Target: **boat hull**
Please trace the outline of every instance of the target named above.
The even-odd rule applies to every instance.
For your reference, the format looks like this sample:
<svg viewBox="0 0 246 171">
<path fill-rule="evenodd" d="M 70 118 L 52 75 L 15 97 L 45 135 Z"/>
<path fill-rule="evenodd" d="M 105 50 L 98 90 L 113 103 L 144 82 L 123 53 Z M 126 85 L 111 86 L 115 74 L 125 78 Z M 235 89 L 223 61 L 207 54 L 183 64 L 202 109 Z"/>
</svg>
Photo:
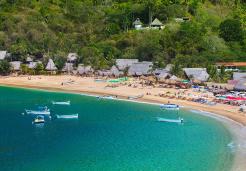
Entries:
<svg viewBox="0 0 246 171">
<path fill-rule="evenodd" d="M 50 111 L 36 111 L 30 110 L 26 110 L 27 115 L 28 114 L 39 115 L 50 115 Z"/>
<path fill-rule="evenodd" d="M 64 102 L 54 102 L 53 100 L 52 104 L 55 105 L 70 105 L 70 101 Z"/>
<path fill-rule="evenodd" d="M 173 104 L 164 104 L 160 106 L 161 109 L 168 110 L 179 110 L 180 109 L 179 105 Z"/>
<path fill-rule="evenodd" d="M 78 114 L 73 114 L 75 115 L 56 115 L 57 119 L 78 119 Z"/>
<path fill-rule="evenodd" d="M 157 121 L 162 122 L 176 123 L 183 123 L 183 119 L 182 118 L 176 119 L 171 119 L 159 118 L 158 116 Z"/>
</svg>

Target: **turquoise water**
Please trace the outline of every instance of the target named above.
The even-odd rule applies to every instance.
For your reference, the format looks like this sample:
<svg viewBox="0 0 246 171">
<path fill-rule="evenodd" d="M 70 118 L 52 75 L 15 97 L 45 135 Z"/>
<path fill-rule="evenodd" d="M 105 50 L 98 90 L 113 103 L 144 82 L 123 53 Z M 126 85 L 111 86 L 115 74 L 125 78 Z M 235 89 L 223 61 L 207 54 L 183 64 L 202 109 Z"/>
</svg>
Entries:
<svg viewBox="0 0 246 171">
<path fill-rule="evenodd" d="M 0 87 L 0 115 L 1 119 L 0 136 L 0 170 L 7 171 L 70 171 L 85 170 L 96 171 L 100 170 L 133 171 L 214 171 L 225 171 L 229 170 L 233 160 L 233 156 L 227 146 L 232 139 L 228 130 L 220 123 L 213 119 L 183 110 L 178 113 L 161 111 L 158 106 L 152 105 L 133 103 L 124 101 L 102 100 L 98 100 L 94 97 L 83 96 L 74 94 L 60 93 L 5 87 Z M 47 121 L 43 127 L 36 127 L 31 124 L 32 120 L 30 116 L 22 115 L 25 109 L 35 109 L 41 105 L 45 105 L 51 108 L 52 115 L 57 114 L 70 114 L 79 113 L 79 120 L 53 120 Z M 156 121 L 156 117 L 177 118 L 179 115 L 185 119 L 186 123 L 182 125 L 171 123 L 162 123 Z M 71 101 L 71 106 L 55 106 L 50 103 L 54 100 L 57 101 Z"/>
</svg>

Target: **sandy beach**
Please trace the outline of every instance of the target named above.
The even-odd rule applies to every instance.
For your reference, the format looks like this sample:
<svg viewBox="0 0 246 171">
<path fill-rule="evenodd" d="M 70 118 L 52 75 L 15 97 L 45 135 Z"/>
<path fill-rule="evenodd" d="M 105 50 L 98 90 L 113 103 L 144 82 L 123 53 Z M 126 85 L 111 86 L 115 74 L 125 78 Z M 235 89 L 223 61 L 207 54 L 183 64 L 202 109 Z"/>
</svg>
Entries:
<svg viewBox="0 0 246 171">
<path fill-rule="evenodd" d="M 234 140 L 230 146 L 235 152 L 235 161 L 232 170 L 241 171 L 246 169 L 245 159 L 246 155 L 244 141 L 246 137 L 245 131 L 246 119 L 245 114 L 238 112 L 239 107 L 232 106 L 223 104 L 219 104 L 212 106 L 207 105 L 189 101 L 185 100 L 176 99 L 172 99 L 164 97 L 160 97 L 159 94 L 166 92 L 174 93 L 181 90 L 169 88 L 138 87 L 130 87 L 127 85 L 122 85 L 114 88 L 110 86 L 112 84 L 105 82 L 95 82 L 95 78 L 89 77 L 80 77 L 64 75 L 60 75 L 58 76 L 35 76 L 27 77 L 29 76 L 9 77 L 0 77 L 0 85 L 13 86 L 29 88 L 35 88 L 48 90 L 63 91 L 77 93 L 82 93 L 94 95 L 113 95 L 117 96 L 122 99 L 126 99 L 130 96 L 137 96 L 143 94 L 145 95 L 141 98 L 136 100 L 136 101 L 152 103 L 166 103 L 168 102 L 178 104 L 185 107 L 198 111 L 206 111 L 208 116 L 213 117 L 222 121 L 228 127 L 231 132 L 235 137 Z M 201 92 L 193 92 L 191 88 L 185 93 L 190 93 L 196 95 L 202 95 Z M 134 84 L 134 81 L 129 81 L 128 85 L 129 84 Z"/>
<path fill-rule="evenodd" d="M 115 95 L 123 99 L 126 99 L 130 96 L 137 96 L 143 94 L 144 96 L 136 101 L 138 101 L 164 103 L 168 102 L 177 104 L 182 106 L 189 107 L 193 109 L 205 111 L 217 114 L 231 119 L 242 124 L 242 125 L 246 125 L 246 115 L 242 113 L 238 112 L 239 107 L 223 104 L 219 104 L 212 106 L 207 105 L 185 100 L 162 97 L 158 96 L 164 92 L 175 93 L 179 90 L 171 88 L 136 87 L 130 87 L 126 85 L 122 85 L 117 87 L 110 87 L 110 83 L 104 82 L 95 82 L 94 78 L 90 77 L 81 77 L 65 75 L 61 75 L 57 76 L 35 76 L 27 77 L 29 76 L 9 77 L 0 77 L 0 85 L 16 86 L 21 87 L 34 88 L 72 92 L 80 93 L 84 93 L 96 95 Z M 199 96 L 203 93 L 196 92 L 192 92 L 189 88 L 186 93 L 195 95 Z"/>
</svg>

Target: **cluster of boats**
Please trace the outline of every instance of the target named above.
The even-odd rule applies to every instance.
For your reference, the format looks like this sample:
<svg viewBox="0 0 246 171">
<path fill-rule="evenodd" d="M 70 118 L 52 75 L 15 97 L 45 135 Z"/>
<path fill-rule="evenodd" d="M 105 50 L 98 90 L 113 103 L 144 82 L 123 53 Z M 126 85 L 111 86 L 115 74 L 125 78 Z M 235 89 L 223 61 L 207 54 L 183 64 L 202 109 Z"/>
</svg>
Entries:
<svg viewBox="0 0 246 171">
<path fill-rule="evenodd" d="M 25 110 L 26 114 L 30 115 L 34 115 L 35 117 L 32 122 L 34 124 L 41 124 L 45 123 L 45 119 L 47 116 L 50 120 L 52 118 L 51 116 L 51 112 L 49 108 L 46 106 L 44 107 L 38 107 L 38 109 L 36 110 Z M 55 118 L 60 119 L 78 119 L 79 115 L 77 114 L 71 114 L 69 115 L 55 115 Z M 59 101 L 61 102 L 52 101 L 52 104 L 55 105 L 68 105 L 66 106 L 70 105 L 70 101 Z"/>
<path fill-rule="evenodd" d="M 179 105 L 167 103 L 168 104 L 164 104 L 160 105 L 160 108 L 164 110 L 174 110 L 178 111 L 180 108 L 180 106 Z M 184 119 L 180 117 L 177 119 L 169 119 L 158 117 L 157 116 L 157 121 L 162 122 L 178 123 L 184 123 Z"/>
</svg>

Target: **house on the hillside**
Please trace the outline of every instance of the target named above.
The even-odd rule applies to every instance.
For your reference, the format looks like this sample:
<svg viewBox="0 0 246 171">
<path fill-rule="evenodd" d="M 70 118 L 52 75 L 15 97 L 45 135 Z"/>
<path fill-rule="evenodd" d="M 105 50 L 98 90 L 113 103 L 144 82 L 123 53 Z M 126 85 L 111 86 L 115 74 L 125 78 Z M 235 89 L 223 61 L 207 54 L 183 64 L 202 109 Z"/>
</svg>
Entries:
<svg viewBox="0 0 246 171">
<path fill-rule="evenodd" d="M 162 22 L 160 22 L 160 19 L 159 21 L 156 17 L 154 20 L 150 25 L 152 29 L 160 29 L 158 30 L 164 29 L 164 26 Z"/>
<path fill-rule="evenodd" d="M 137 30 L 143 29 L 142 28 L 143 23 L 141 22 L 139 18 L 137 18 L 133 23 L 134 28 Z"/>
<path fill-rule="evenodd" d="M 190 21 L 190 18 L 188 17 L 184 17 L 180 18 L 175 18 L 175 20 L 177 23 L 181 23 Z"/>
<path fill-rule="evenodd" d="M 52 59 L 49 59 L 48 63 L 47 64 L 45 69 L 48 71 L 56 71 L 57 69 L 57 68 L 54 63 Z"/>
<path fill-rule="evenodd" d="M 75 63 L 75 62 L 78 58 L 78 54 L 76 53 L 69 53 L 67 57 L 67 62 L 70 63 Z"/>
<path fill-rule="evenodd" d="M 133 63 L 136 63 L 140 61 L 137 59 L 116 59 L 116 64 L 117 68 L 121 71 L 125 71 L 124 70 L 129 68 Z"/>
<path fill-rule="evenodd" d="M 124 74 L 123 71 L 119 71 L 119 69 L 114 65 L 113 65 L 110 70 L 112 76 L 118 77 L 123 75 Z"/>
<path fill-rule="evenodd" d="M 19 61 L 13 61 L 11 62 L 10 63 L 10 64 L 12 68 L 13 71 L 20 71 L 21 69 L 21 62 Z"/>
<path fill-rule="evenodd" d="M 246 67 L 246 62 L 220 62 L 216 63 L 216 65 L 219 72 L 223 66 L 225 70 L 226 71 L 231 71 L 236 72 L 240 71 L 240 68 Z"/>
<path fill-rule="evenodd" d="M 183 68 L 183 70 L 185 74 L 185 75 L 188 79 L 193 81 L 196 80 L 203 82 L 204 82 L 208 81 L 209 77 L 209 73 L 208 75 L 206 68 Z"/>
<path fill-rule="evenodd" d="M 7 51 L 0 51 L 0 60 L 3 60 L 7 58 L 8 56 L 8 55 Z"/>
<path fill-rule="evenodd" d="M 90 66 L 79 65 L 77 69 L 79 75 L 84 75 L 93 74 L 94 71 L 92 67 Z"/>
<path fill-rule="evenodd" d="M 141 62 L 133 63 L 130 67 L 128 71 L 128 75 L 130 76 L 134 76 L 149 75 L 153 72 L 151 72 L 153 65 L 153 63 L 151 62 L 143 61 L 145 62 Z"/>
</svg>

